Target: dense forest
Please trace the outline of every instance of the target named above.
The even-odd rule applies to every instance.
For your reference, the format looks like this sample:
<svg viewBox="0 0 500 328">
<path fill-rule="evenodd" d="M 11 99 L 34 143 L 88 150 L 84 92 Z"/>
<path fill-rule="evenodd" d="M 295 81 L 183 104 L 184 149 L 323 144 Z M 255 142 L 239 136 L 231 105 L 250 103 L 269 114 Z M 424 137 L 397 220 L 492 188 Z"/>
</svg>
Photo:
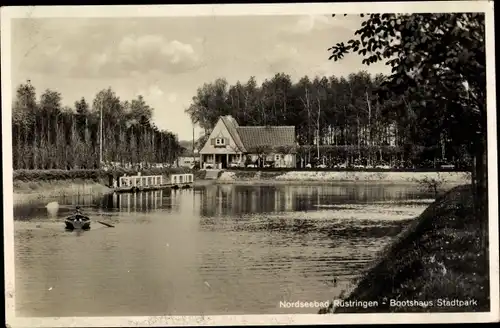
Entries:
<svg viewBox="0 0 500 328">
<path fill-rule="evenodd" d="M 159 130 L 151 121 L 153 110 L 141 96 L 131 101 L 123 101 L 109 88 L 99 92 L 91 105 L 83 98 L 76 102 L 73 108 L 63 107 L 61 94 L 52 90 L 46 90 L 37 101 L 35 88 L 28 82 L 18 87 L 14 101 L 12 114 L 13 160 L 14 169 L 93 169 L 100 168 L 101 149 L 102 147 L 102 164 L 119 163 L 123 165 L 157 163 L 173 163 L 182 150 L 177 139 L 171 132 Z"/>
<path fill-rule="evenodd" d="M 220 115 L 233 115 L 240 125 L 292 125 L 296 127 L 297 140 L 300 145 L 299 156 L 307 162 L 320 162 L 326 158 L 350 162 L 363 160 L 364 164 L 389 160 L 392 165 L 436 166 L 443 162 L 452 163 L 463 168 L 473 168 L 474 176 L 484 176 L 486 161 L 486 86 L 485 26 L 484 14 L 450 14 L 362 14 L 359 28 L 350 39 L 333 45 L 324 56 L 335 61 L 341 60 L 349 53 L 359 54 L 361 64 L 369 65 L 375 62 L 383 62 L 392 69 L 388 76 L 371 76 L 363 71 L 344 77 L 305 77 L 294 83 L 286 73 L 278 74 L 258 85 L 252 76 L 248 81 L 229 85 L 227 81 L 221 78 L 199 87 L 190 107 L 186 110 L 193 122 L 199 124 L 208 134 Z"/>
<path fill-rule="evenodd" d="M 487 199 L 487 147 L 486 64 L 485 13 L 434 13 L 432 14 L 361 14 L 361 24 L 350 40 L 339 42 L 330 48 L 330 59 L 337 61 L 342 60 L 348 53 L 360 55 L 362 64 L 369 65 L 376 62 L 382 62 L 391 67 L 391 73 L 377 91 L 384 101 L 390 101 L 396 97 L 407 97 L 406 103 L 413 109 L 418 123 L 413 125 L 411 129 L 417 131 L 414 143 L 419 139 L 435 140 L 439 136 L 449 142 L 454 149 L 459 149 L 458 156 L 472 158 L 471 170 L 476 202 L 482 211 L 486 209 Z"/>
<path fill-rule="evenodd" d="M 304 77 L 294 83 L 289 75 L 280 73 L 258 85 L 252 76 L 247 82 L 230 85 L 225 79 L 220 78 L 211 83 L 206 83 L 198 89 L 191 105 L 186 111 L 194 122 L 200 125 L 208 134 L 214 126 L 221 115 L 233 115 L 240 125 L 260 126 L 273 125 L 291 125 L 296 127 L 296 137 L 300 146 L 299 155 L 308 163 L 325 162 L 343 162 L 365 164 L 388 163 L 401 165 L 409 162 L 413 165 L 426 166 L 446 161 L 465 166 L 467 158 L 456 154 L 462 151 L 450 141 L 444 133 L 436 133 L 421 120 L 423 108 L 411 101 L 407 95 L 394 93 L 387 99 L 382 99 L 378 91 L 387 77 L 380 75 L 372 76 L 363 71 L 344 77 Z"/>
</svg>

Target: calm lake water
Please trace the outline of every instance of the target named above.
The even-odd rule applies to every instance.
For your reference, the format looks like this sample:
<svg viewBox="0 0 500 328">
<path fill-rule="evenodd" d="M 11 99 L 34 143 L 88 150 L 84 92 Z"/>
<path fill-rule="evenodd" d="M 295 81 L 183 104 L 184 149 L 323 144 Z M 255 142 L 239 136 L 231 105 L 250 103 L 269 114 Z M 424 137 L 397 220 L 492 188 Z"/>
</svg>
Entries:
<svg viewBox="0 0 500 328">
<path fill-rule="evenodd" d="M 280 301 L 327 301 L 337 297 L 348 282 L 359 277 L 373 262 L 380 251 L 415 217 L 420 214 L 431 201 L 431 195 L 417 191 L 414 186 L 349 185 L 332 186 L 287 186 L 209 185 L 189 190 L 165 191 L 97 197 L 51 199 L 43 203 L 15 207 L 16 309 L 19 316 L 113 316 L 317 313 L 318 309 L 280 308 Z M 71 213 L 76 203 L 93 219 L 92 230 L 83 232 L 64 232 L 63 219 Z M 44 206 L 53 200 L 60 203 L 58 210 L 49 210 Z M 95 220 L 114 224 L 114 228 L 105 227 Z"/>
</svg>

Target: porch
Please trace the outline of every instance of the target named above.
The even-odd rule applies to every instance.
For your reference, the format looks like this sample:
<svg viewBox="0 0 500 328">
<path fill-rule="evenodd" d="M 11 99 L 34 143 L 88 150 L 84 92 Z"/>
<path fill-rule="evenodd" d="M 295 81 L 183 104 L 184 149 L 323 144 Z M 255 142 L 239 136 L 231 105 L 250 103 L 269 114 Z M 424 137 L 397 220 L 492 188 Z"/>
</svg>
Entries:
<svg viewBox="0 0 500 328">
<path fill-rule="evenodd" d="M 231 167 L 238 166 L 242 166 L 245 158 L 241 152 L 237 154 L 202 154 L 200 157 L 201 167 L 205 169 L 225 169 Z"/>
</svg>

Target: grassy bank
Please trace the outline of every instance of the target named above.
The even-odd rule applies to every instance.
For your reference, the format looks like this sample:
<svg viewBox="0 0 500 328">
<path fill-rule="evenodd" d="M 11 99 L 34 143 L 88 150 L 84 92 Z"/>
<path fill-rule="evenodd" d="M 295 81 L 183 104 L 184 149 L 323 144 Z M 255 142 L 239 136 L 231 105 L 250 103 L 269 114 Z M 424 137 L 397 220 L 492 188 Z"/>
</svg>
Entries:
<svg viewBox="0 0 500 328">
<path fill-rule="evenodd" d="M 14 181 L 42 181 L 65 180 L 80 179 L 97 181 L 101 179 L 106 179 L 110 173 L 116 176 L 121 176 L 125 174 L 130 175 L 136 175 L 137 170 L 121 168 L 117 168 L 110 171 L 100 170 L 101 169 L 91 170 L 44 170 L 14 170 L 13 177 Z M 172 174 L 191 173 L 191 170 L 184 168 L 155 168 L 151 169 L 143 169 L 141 175 L 162 175 L 167 176 Z"/>
<path fill-rule="evenodd" d="M 14 191 L 13 196 L 13 201 L 15 205 L 23 203 L 27 203 L 38 200 L 65 196 L 80 195 L 94 195 L 105 194 L 111 191 L 111 189 L 107 187 L 103 181 L 91 179 L 73 179 L 69 180 L 46 180 L 24 181 L 18 180 L 13 182 L 13 187 Z"/>
<path fill-rule="evenodd" d="M 369 308 L 360 303 L 347 307 L 331 307 L 323 309 L 319 313 L 359 313 L 382 312 L 472 312 L 489 311 L 489 277 L 488 254 L 481 248 L 482 234 L 480 230 L 480 219 L 474 216 L 473 207 L 472 191 L 470 186 L 460 186 L 454 188 L 439 198 L 424 211 L 421 215 L 398 239 L 391 247 L 383 252 L 383 257 L 364 277 L 344 300 L 349 302 L 378 302 Z M 446 303 L 439 300 L 478 301 L 470 304 L 461 306 Z M 395 301 L 413 301 L 414 304 L 395 304 Z"/>
</svg>

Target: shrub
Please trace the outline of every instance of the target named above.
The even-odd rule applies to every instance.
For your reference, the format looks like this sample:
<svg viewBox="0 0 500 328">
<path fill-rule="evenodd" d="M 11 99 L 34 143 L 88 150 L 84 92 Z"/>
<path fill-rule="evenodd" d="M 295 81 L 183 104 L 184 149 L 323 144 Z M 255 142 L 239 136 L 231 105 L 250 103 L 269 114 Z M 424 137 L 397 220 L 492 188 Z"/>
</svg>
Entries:
<svg viewBox="0 0 500 328">
<path fill-rule="evenodd" d="M 107 178 L 110 173 L 116 176 L 120 176 L 124 174 L 131 175 L 136 175 L 137 170 L 122 168 L 118 168 L 107 171 L 98 169 L 94 170 L 78 169 L 80 170 L 61 170 L 57 169 L 49 170 L 15 170 L 13 174 L 13 181 L 41 181 L 64 180 L 82 179 L 87 180 L 92 180 L 96 181 Z M 185 168 L 152 168 L 150 169 L 145 169 L 141 171 L 141 175 L 166 175 L 182 173 L 193 173 L 192 170 Z"/>
</svg>

